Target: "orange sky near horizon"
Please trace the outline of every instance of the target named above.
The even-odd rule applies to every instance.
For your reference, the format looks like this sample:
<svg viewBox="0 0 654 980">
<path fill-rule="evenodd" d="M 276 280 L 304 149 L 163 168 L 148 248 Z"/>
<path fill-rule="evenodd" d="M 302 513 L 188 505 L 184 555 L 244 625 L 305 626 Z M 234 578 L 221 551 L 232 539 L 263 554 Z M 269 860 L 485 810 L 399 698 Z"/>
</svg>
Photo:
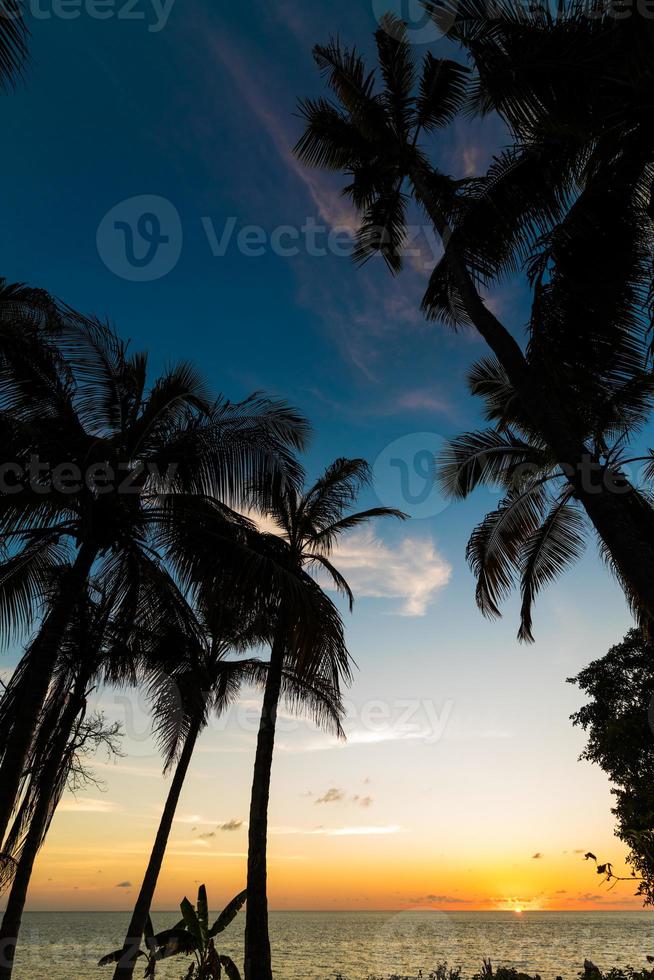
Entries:
<svg viewBox="0 0 654 980">
<path fill-rule="evenodd" d="M 475 611 L 467 587 L 449 595 L 448 585 L 419 613 L 409 613 L 371 595 L 360 600 L 347 624 L 350 649 L 360 668 L 347 695 L 347 742 L 342 743 L 282 710 L 279 716 L 269 816 L 269 896 L 272 909 L 393 909 L 494 910 L 641 909 L 642 905 L 629 881 L 609 890 L 582 855 L 589 849 L 627 876 L 624 846 L 615 838 L 609 781 L 599 768 L 578 760 L 585 743 L 584 733 L 570 724 L 570 715 L 583 702 L 579 690 L 565 681 L 625 634 L 631 618 L 618 589 L 589 559 L 576 581 L 593 593 L 591 602 L 560 584 L 541 596 L 537 644 L 527 648 L 516 643 L 514 610 L 492 626 Z M 161 760 L 151 736 L 147 703 L 136 692 L 100 691 L 93 707 L 124 726 L 124 758 L 91 762 L 104 785 L 64 798 L 35 867 L 28 908 L 36 910 L 129 910 L 135 900 L 171 777 L 161 776 Z M 216 908 L 245 886 L 248 811 L 260 702 L 254 692 L 245 692 L 237 705 L 202 733 L 184 788 L 153 908 L 173 910 L 204 881 Z"/>
<path fill-rule="evenodd" d="M 506 910 L 641 909 L 642 904 L 627 881 L 610 890 L 582 854 L 590 847 L 602 859 L 610 859 L 626 876 L 625 847 L 613 837 L 609 789 L 601 772 L 575 762 L 559 773 L 561 795 L 572 804 L 562 808 L 558 799 L 524 780 L 522 794 L 512 784 L 492 798 L 489 790 L 498 776 L 477 771 L 478 796 L 457 762 L 443 759 L 462 750 L 455 737 L 427 746 L 408 739 L 335 748 L 326 736 L 315 734 L 299 754 L 291 751 L 292 742 L 313 735 L 305 724 L 296 732 L 279 737 L 270 814 L 269 898 L 272 909 L 379 909 Z M 161 778 L 156 755 L 101 764 L 97 773 L 106 781 L 106 793 L 96 789 L 64 800 L 33 874 L 30 909 L 127 910 L 135 899 L 169 781 Z M 254 737 L 229 728 L 204 734 L 179 806 L 154 905 L 158 909 L 175 909 L 185 894 L 193 895 L 199 883 L 205 882 L 216 906 L 244 887 L 246 866 L 249 759 Z M 402 784 L 401 772 L 410 764 L 414 777 L 424 770 L 420 757 L 440 759 L 441 776 L 450 791 L 444 795 L 430 787 L 418 795 Z M 501 738 L 492 752 L 510 756 L 521 748 L 513 739 Z M 585 798 L 592 821 L 573 805 Z M 384 772 L 395 772 L 390 788 L 384 785 Z"/>
</svg>

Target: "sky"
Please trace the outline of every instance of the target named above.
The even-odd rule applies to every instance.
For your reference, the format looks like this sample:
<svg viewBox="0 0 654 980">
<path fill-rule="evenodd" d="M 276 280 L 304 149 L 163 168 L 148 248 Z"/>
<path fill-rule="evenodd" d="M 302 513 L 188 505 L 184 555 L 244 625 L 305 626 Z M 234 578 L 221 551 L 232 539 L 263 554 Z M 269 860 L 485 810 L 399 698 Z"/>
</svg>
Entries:
<svg viewBox="0 0 654 980">
<path fill-rule="evenodd" d="M 341 743 L 284 713 L 280 719 L 270 810 L 269 898 L 272 908 L 592 909 L 640 907 L 627 886 L 606 892 L 582 854 L 589 849 L 620 866 L 625 851 L 613 835 L 610 787 L 602 772 L 577 760 L 585 741 L 569 720 L 581 697 L 565 680 L 621 639 L 631 621 L 623 597 L 591 548 L 584 560 L 538 600 L 534 646 L 517 644 L 517 602 L 508 602 L 503 620 L 489 624 L 474 606 L 474 583 L 465 561 L 466 537 L 498 498 L 483 490 L 464 503 L 449 504 L 427 485 L 423 459 L 448 436 L 480 424 L 479 408 L 465 391 L 466 369 L 486 351 L 477 337 L 425 322 L 418 310 L 423 285 L 440 247 L 423 232 L 402 276 L 393 280 L 377 261 L 358 270 L 345 252 L 353 217 L 338 193 L 338 181 L 300 167 L 289 152 L 301 130 L 296 99 L 323 91 L 311 54 L 312 44 L 336 34 L 367 49 L 384 4 L 306 1 L 238 4 L 145 0 L 56 0 L 52 7 L 31 0 L 32 62 L 23 86 L 3 98 L 2 269 L 7 279 L 45 287 L 77 309 L 106 318 L 138 349 L 149 349 L 153 375 L 172 360 L 191 358 L 217 391 L 238 400 L 259 389 L 288 400 L 310 418 L 315 430 L 305 465 L 312 476 L 337 456 L 366 457 L 375 476 L 361 503 L 400 506 L 412 520 L 375 525 L 346 539 L 336 555 L 358 598 L 352 615 L 346 613 L 349 645 L 358 668 L 348 693 L 347 743 Z M 102 691 L 94 701 L 125 729 L 124 758 L 94 763 L 102 785 L 64 799 L 36 867 L 30 897 L 31 909 L 128 909 L 133 903 L 169 783 L 149 733 L 147 705 L 135 692 Z M 183 793 L 154 907 L 172 909 L 203 880 L 218 903 L 244 886 L 248 805 L 257 721 L 257 694 L 246 691 L 242 702 L 203 734 Z M 434 160 L 455 177 L 478 173 L 504 138 L 493 118 L 444 131 L 429 148 Z M 518 337 L 528 316 L 524 286 L 516 280 L 488 299 Z M 443 45 L 418 23 L 413 34 L 418 57 Z"/>
</svg>

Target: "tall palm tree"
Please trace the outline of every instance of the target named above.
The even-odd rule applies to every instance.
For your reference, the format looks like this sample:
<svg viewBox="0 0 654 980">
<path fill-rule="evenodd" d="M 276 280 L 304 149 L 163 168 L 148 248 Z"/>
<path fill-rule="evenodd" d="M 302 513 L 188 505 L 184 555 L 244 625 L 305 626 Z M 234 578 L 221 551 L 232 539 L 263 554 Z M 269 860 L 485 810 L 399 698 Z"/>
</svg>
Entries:
<svg viewBox="0 0 654 980">
<path fill-rule="evenodd" d="M 225 504 L 250 501 L 252 485 L 262 497 L 287 480 L 297 480 L 300 472 L 291 453 L 303 445 L 307 424 L 286 406 L 257 395 L 239 405 L 212 398 L 195 370 L 185 362 L 171 368 L 148 388 L 146 355 L 132 353 L 109 328 L 39 296 L 35 304 L 8 286 L 0 297 L 0 416 L 3 457 L 31 476 L 16 485 L 17 492 L 0 496 L 0 542 L 6 557 L 0 568 L 0 621 L 5 627 L 25 630 L 40 616 L 42 621 L 30 656 L 16 672 L 0 705 L 0 840 L 4 835 L 17 800 L 25 763 L 53 673 L 59 645 L 76 600 L 85 593 L 90 574 L 120 578 L 128 568 L 154 569 L 153 539 L 161 528 L 183 512 L 187 521 L 208 495 L 225 502 L 215 514 L 225 532 L 214 561 L 231 561 L 240 519 Z M 64 580 L 54 603 L 42 604 L 55 578 Z M 55 466 L 68 466 L 66 480 L 51 480 Z M 34 458 L 50 465 L 45 473 L 29 470 Z M 178 497 L 178 508 L 170 507 L 171 496 Z M 70 468 L 82 478 L 70 479 Z"/>
<path fill-rule="evenodd" d="M 298 616 L 311 618 L 316 626 L 314 645 L 298 659 L 294 633 L 298 617 L 297 602 L 280 603 L 277 613 L 258 735 L 250 806 L 245 947 L 245 980 L 271 980 L 272 974 L 267 908 L 267 820 L 277 711 L 285 668 L 291 665 L 300 679 L 313 683 L 317 679 L 337 694 L 341 680 L 350 677 L 350 661 L 340 622 L 335 619 L 331 604 L 309 572 L 317 569 L 325 572 L 337 590 L 346 596 L 351 606 L 353 595 L 345 579 L 329 559 L 332 551 L 341 534 L 377 517 L 405 517 L 401 512 L 385 507 L 350 513 L 364 484 L 370 479 L 369 467 L 364 460 L 340 458 L 330 465 L 316 484 L 301 491 L 289 487 L 276 498 L 269 513 L 282 537 L 266 535 L 280 554 L 280 560 L 297 575 L 312 600 L 312 609 L 300 608 Z"/>
<path fill-rule="evenodd" d="M 467 548 L 468 561 L 477 580 L 476 601 L 483 614 L 491 619 L 500 615 L 500 604 L 517 585 L 522 598 L 518 639 L 529 642 L 533 640 L 532 606 L 539 591 L 582 555 L 591 527 L 570 483 L 565 479 L 549 446 L 532 427 L 500 364 L 487 358 L 473 367 L 468 378 L 472 394 L 484 398 L 486 418 L 494 424 L 491 428 L 465 433 L 449 441 L 439 457 L 437 474 L 443 491 L 454 498 L 465 498 L 480 485 L 498 489 L 504 494 L 497 507 L 486 515 L 472 533 Z M 654 377 L 645 373 L 608 387 L 596 396 L 580 423 L 606 471 L 639 461 L 628 458 L 629 439 L 636 437 L 646 424 L 654 404 Z M 642 459 L 645 481 L 654 479 L 654 456 L 652 451 Z M 636 491 L 636 498 L 645 510 L 651 507 L 651 497 L 646 488 Z M 637 614 L 641 612 L 637 596 L 630 592 L 628 581 L 621 583 Z M 620 572 L 600 538 L 600 552 L 619 577 Z"/>
<path fill-rule="evenodd" d="M 155 734 L 164 753 L 165 770 L 175 769 L 149 861 L 122 948 L 111 955 L 117 964 L 114 980 L 127 980 L 132 977 L 177 806 L 198 737 L 208 723 L 211 714 L 219 715 L 233 702 L 243 684 L 264 685 L 268 667 L 260 661 L 251 659 L 231 660 L 227 656 L 267 642 L 270 631 L 270 618 L 254 609 L 248 599 L 233 593 L 225 600 L 223 591 L 223 601 L 217 606 L 201 611 L 193 629 L 180 633 L 177 623 L 154 635 L 136 635 L 135 659 L 151 664 L 146 673 L 153 710 Z M 286 672 L 283 682 L 284 693 L 293 702 L 298 701 L 311 709 L 317 718 L 330 717 L 338 727 L 341 708 L 338 701 L 327 688 L 303 684 Z"/>
<path fill-rule="evenodd" d="M 427 53 L 418 67 L 402 21 L 388 14 L 376 34 L 381 87 L 355 49 L 343 49 L 337 41 L 314 47 L 315 59 L 334 97 L 308 100 L 299 105 L 307 126 L 295 149 L 303 162 L 348 174 L 345 192 L 362 214 L 355 257 L 362 261 L 379 252 L 393 272 L 401 268 L 407 208 L 412 198 L 443 239 L 444 255 L 433 272 L 422 306 L 428 316 L 476 328 L 502 366 L 533 427 L 540 432 L 641 607 L 654 617 L 654 518 L 632 488 L 618 496 L 605 484 L 589 488 L 586 473 L 600 463 L 578 429 L 577 412 L 584 371 L 617 373 L 641 358 L 648 310 L 642 301 L 650 281 L 652 150 L 646 122 L 651 90 L 651 64 L 644 55 L 647 44 L 640 38 L 636 88 L 628 81 L 632 68 L 627 42 L 615 46 L 609 27 L 610 13 L 597 15 L 602 27 L 595 29 L 580 2 L 558 4 L 560 22 L 544 10 L 528 13 L 517 0 L 500 0 L 489 19 L 483 0 L 464 0 L 464 4 L 429 4 L 437 21 L 444 15 L 452 37 L 463 46 L 473 68 Z M 442 174 L 430 161 L 428 140 L 464 107 L 499 112 L 509 128 L 513 144 L 479 180 L 455 180 Z M 529 357 L 483 299 L 485 288 L 518 268 L 528 259 L 534 288 Z M 587 73 L 583 86 L 569 85 L 575 59 Z M 560 54 L 568 74 L 554 81 Z M 639 96 L 634 119 L 629 93 Z M 622 129 L 631 134 L 622 153 Z M 597 71 L 602 81 L 591 99 Z M 538 60 L 529 58 L 539 43 Z M 619 123 L 613 131 L 613 108 Z"/>
<path fill-rule="evenodd" d="M 252 640 L 258 637 L 251 596 L 242 594 L 226 574 L 217 600 L 223 604 L 211 613 L 211 621 L 222 635 L 209 645 L 204 620 L 201 624 L 162 562 L 123 553 L 118 561 L 96 566 L 92 586 L 93 598 L 76 608 L 59 650 L 50 690 L 40 718 L 21 783 L 21 801 L 5 842 L 5 859 L 0 878 L 0 889 L 12 885 L 0 934 L 7 956 L 0 975 L 7 977 L 11 974 L 25 900 L 36 853 L 43 843 L 65 785 L 86 707 L 86 689 L 105 681 L 115 684 L 134 684 L 145 678 L 157 693 L 157 715 L 171 758 L 184 723 L 189 728 L 135 914 L 136 921 L 147 916 L 176 803 L 200 727 L 213 703 L 217 709 L 233 696 L 240 680 L 260 681 L 264 666 L 253 661 L 231 664 L 224 659 L 227 636 L 227 614 L 231 612 L 231 644 L 243 646 L 248 632 Z M 171 695 L 171 690 L 183 692 L 183 708 Z M 217 532 L 224 537 L 224 514 Z M 314 697 L 325 699 L 322 691 L 314 691 Z M 35 654 L 30 648 L 24 661 Z M 228 610 L 223 606 L 228 596 Z"/>
</svg>

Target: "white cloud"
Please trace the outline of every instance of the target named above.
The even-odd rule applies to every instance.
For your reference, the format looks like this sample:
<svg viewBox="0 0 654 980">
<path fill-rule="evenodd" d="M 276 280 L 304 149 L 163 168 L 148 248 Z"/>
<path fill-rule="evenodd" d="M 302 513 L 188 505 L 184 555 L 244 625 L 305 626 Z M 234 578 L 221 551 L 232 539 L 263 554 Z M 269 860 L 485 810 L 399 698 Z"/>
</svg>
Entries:
<svg viewBox="0 0 654 980">
<path fill-rule="evenodd" d="M 72 798 L 63 800 L 58 807 L 58 812 L 84 813 L 86 814 L 90 813 L 107 814 L 118 812 L 120 808 L 116 804 L 109 801 L 87 798 L 78 799 Z"/>
<path fill-rule="evenodd" d="M 389 545 L 377 536 L 373 527 L 349 533 L 338 542 L 331 557 L 332 562 L 346 578 L 356 598 L 361 597 L 401 600 L 399 607 L 391 611 L 402 616 L 415 617 L 424 616 L 429 605 L 440 591 L 448 585 L 452 574 L 451 566 L 438 550 L 431 538 L 406 536 L 397 544 Z M 279 530 L 272 521 L 253 512 L 246 514 L 263 531 L 279 534 Z M 320 570 L 318 577 L 322 585 L 329 590 L 334 587 L 328 575 Z"/>
<path fill-rule="evenodd" d="M 118 775 L 130 775 L 161 780 L 162 776 L 161 767 L 157 768 L 127 764 L 123 764 L 121 760 L 112 762 L 94 761 L 93 768 L 112 772 Z"/>
<path fill-rule="evenodd" d="M 352 836 L 368 836 L 389 835 L 399 833 L 403 828 L 399 825 L 386 825 L 358 826 L 354 825 L 332 828 L 320 827 L 313 829 L 300 828 L 288 826 L 270 827 L 270 835 L 285 836 L 295 835 L 304 836 L 325 836 L 329 837 Z"/>
<path fill-rule="evenodd" d="M 355 596 L 402 600 L 398 612 L 402 616 L 423 616 L 435 595 L 449 584 L 452 572 L 451 566 L 438 551 L 430 538 L 405 537 L 398 545 L 388 545 L 376 536 L 371 527 L 351 534 L 341 541 L 335 550 L 333 558 L 335 564 L 349 582 Z"/>
<path fill-rule="evenodd" d="M 347 743 L 354 745 L 372 745 L 392 741 L 419 740 L 425 741 L 433 735 L 433 731 L 428 728 L 422 728 L 412 731 L 401 730 L 397 731 L 392 729 L 378 732 L 372 731 L 355 731 L 347 733 Z"/>
<path fill-rule="evenodd" d="M 314 832 L 321 833 L 327 836 L 367 836 L 386 835 L 399 833 L 402 829 L 400 825 L 388 825 L 384 826 L 355 826 L 327 829 Z"/>
</svg>

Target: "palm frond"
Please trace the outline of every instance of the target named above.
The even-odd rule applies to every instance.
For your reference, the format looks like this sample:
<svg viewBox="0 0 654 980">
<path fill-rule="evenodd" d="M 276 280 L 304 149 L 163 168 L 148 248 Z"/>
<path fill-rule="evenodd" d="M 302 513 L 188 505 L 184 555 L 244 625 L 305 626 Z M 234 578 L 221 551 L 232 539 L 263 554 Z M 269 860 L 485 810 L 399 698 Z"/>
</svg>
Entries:
<svg viewBox="0 0 654 980">
<path fill-rule="evenodd" d="M 324 554 L 316 553 L 307 563 L 307 567 L 311 568 L 313 564 L 323 568 L 328 574 L 337 591 L 347 599 L 350 611 L 354 608 L 354 595 L 347 581 L 340 571 L 334 566 Z"/>
<path fill-rule="evenodd" d="M 404 21 L 388 12 L 380 20 L 380 26 L 375 35 L 379 63 L 385 86 L 383 97 L 395 134 L 399 139 L 404 140 L 408 138 L 413 122 L 414 97 L 413 92 L 416 76 L 416 67 L 408 40 Z"/>
<path fill-rule="evenodd" d="M 345 739 L 342 723 L 345 713 L 341 692 L 338 683 L 328 671 L 326 676 L 322 669 L 308 676 L 304 673 L 299 676 L 287 668 L 283 673 L 281 692 L 282 698 L 291 712 L 309 716 L 318 727 L 336 736 L 340 739 Z"/>
<path fill-rule="evenodd" d="M 23 549 L 0 564 L 0 631 L 3 643 L 8 644 L 18 637 L 25 634 L 45 607 L 67 558 L 67 551 L 60 543 L 57 535 L 45 535 L 26 544 Z"/>
<path fill-rule="evenodd" d="M 406 221 L 408 197 L 401 189 L 401 185 L 398 181 L 395 185 L 378 192 L 362 216 L 357 232 L 356 245 L 352 254 L 354 261 L 364 263 L 373 255 L 380 254 L 392 272 L 397 273 L 402 269 L 402 250 L 406 235 Z"/>
<path fill-rule="evenodd" d="M 535 532 L 525 541 L 521 559 L 521 588 L 522 600 L 520 629 L 517 637 L 524 642 L 533 642 L 532 623 L 532 607 L 537 594 L 544 586 L 561 575 L 565 568 L 581 556 L 585 544 L 584 531 L 584 519 L 578 508 L 574 506 L 571 488 L 565 490 L 555 502 Z"/>
<path fill-rule="evenodd" d="M 377 140 L 383 136 L 387 130 L 384 109 L 379 99 L 374 96 L 374 72 L 368 73 L 361 55 L 354 49 L 342 48 L 338 39 L 333 39 L 326 45 L 316 45 L 313 50 L 314 59 L 355 127 L 365 139 Z"/>
<path fill-rule="evenodd" d="M 448 59 L 436 58 L 429 52 L 424 58 L 420 80 L 419 94 L 416 100 L 417 124 L 420 128 L 431 132 L 443 127 L 452 121 L 462 106 L 466 97 L 469 71 L 466 67 Z"/>
<path fill-rule="evenodd" d="M 310 554 L 318 553 L 318 549 L 322 549 L 328 553 L 332 550 L 338 538 L 343 534 L 375 519 L 390 517 L 401 520 L 408 520 L 408 515 L 397 509 L 385 507 L 377 507 L 346 515 L 333 523 L 322 526 L 314 532 L 309 532 L 307 536 L 307 546 Z"/>
<path fill-rule="evenodd" d="M 476 579 L 476 601 L 483 614 L 489 618 L 501 616 L 499 604 L 507 598 L 514 587 L 520 571 L 521 555 L 526 543 L 539 527 L 546 504 L 546 494 L 539 484 L 506 496 L 495 510 L 489 513 L 473 532 L 467 547 L 467 560 Z"/>
<path fill-rule="evenodd" d="M 527 481 L 540 478 L 551 464 L 544 450 L 515 436 L 509 431 L 499 431 L 495 429 L 487 429 L 463 434 L 448 442 L 441 452 L 437 462 L 437 477 L 440 487 L 446 495 L 457 498 L 465 498 L 480 485 L 498 486 L 504 489 L 517 488 Z"/>
<path fill-rule="evenodd" d="M 324 98 L 301 100 L 298 106 L 299 114 L 305 123 L 304 132 L 297 142 L 293 151 L 299 160 L 311 167 L 348 171 L 353 169 L 370 155 L 370 143 L 365 140 L 346 114 Z"/>
<path fill-rule="evenodd" d="M 3 7 L 3 14 L 0 24 L 0 83 L 5 90 L 12 88 L 23 74 L 28 56 L 27 43 L 29 32 L 25 22 L 23 5 L 16 0 L 4 0 Z"/>
</svg>

